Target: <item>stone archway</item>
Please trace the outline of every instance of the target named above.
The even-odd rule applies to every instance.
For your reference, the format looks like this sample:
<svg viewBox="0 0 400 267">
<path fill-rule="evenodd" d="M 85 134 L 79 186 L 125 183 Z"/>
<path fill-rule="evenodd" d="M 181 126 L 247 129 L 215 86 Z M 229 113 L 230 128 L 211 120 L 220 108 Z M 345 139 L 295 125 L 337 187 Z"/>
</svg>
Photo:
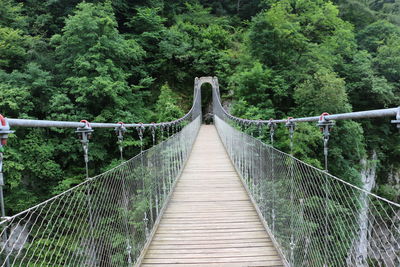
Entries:
<svg viewBox="0 0 400 267">
<path fill-rule="evenodd" d="M 211 107 L 205 109 L 206 111 L 202 116 L 202 120 L 207 124 L 209 124 L 213 122 L 213 107 L 217 97 L 219 97 L 219 87 L 218 78 L 216 77 L 206 76 L 208 77 L 199 77 L 201 78 L 196 77 L 195 80 L 195 87 L 194 85 L 195 91 L 195 96 L 197 93 L 200 94 L 200 103 L 202 103 L 201 99 L 202 89 L 202 85 L 207 83 L 211 85 L 212 100 Z"/>
</svg>

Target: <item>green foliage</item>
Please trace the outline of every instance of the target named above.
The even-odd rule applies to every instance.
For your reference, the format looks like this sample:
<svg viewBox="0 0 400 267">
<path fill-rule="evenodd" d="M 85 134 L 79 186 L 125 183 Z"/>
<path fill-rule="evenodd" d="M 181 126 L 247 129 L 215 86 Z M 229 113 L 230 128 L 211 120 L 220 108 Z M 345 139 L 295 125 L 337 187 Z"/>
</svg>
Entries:
<svg viewBox="0 0 400 267">
<path fill-rule="evenodd" d="M 400 197 L 400 193 L 396 187 L 392 185 L 386 184 L 382 185 L 380 185 L 376 191 L 378 195 L 392 201 L 397 202 L 399 202 L 398 201 Z"/>
<path fill-rule="evenodd" d="M 274 105 L 280 104 L 282 100 L 288 94 L 285 90 L 285 85 L 284 80 L 277 75 L 274 74 L 272 70 L 265 67 L 260 62 L 255 62 L 249 69 L 245 69 L 235 74 L 231 77 L 229 86 L 234 90 L 234 95 L 241 96 L 242 98 L 248 105 L 256 107 L 262 110 L 266 113 L 264 117 L 268 117 L 268 113 L 271 116 L 274 112 Z"/>
<path fill-rule="evenodd" d="M 23 4 L 21 3 L 17 3 L 13 0 L 1 0 L 0 3 L 0 26 L 4 27 L 17 28 L 24 27 L 26 22 L 26 18 L 22 15 L 23 9 Z"/>
<path fill-rule="evenodd" d="M 342 113 L 350 111 L 345 85 L 345 81 L 337 76 L 336 74 L 328 70 L 321 69 L 314 74 L 314 75 L 297 86 L 294 93 L 294 99 L 299 107 L 297 110 L 300 115 L 309 115 L 318 114 L 318 112 L 324 111 L 332 114 L 337 113 Z"/>
<path fill-rule="evenodd" d="M 143 51 L 134 40 L 126 40 L 118 33 L 116 21 L 110 4 L 98 5 L 83 3 L 78 5 L 78 9 L 75 14 L 68 19 L 62 35 L 55 35 L 52 39 L 57 46 L 56 52 L 61 61 L 57 67 L 61 70 L 70 70 L 63 73 L 64 79 L 63 84 L 69 94 L 73 96 L 72 101 L 80 105 L 81 112 L 91 120 L 105 121 L 119 119 L 135 118 L 138 114 L 137 109 L 126 109 L 126 107 L 141 104 L 140 97 L 135 94 L 135 90 L 129 85 L 127 80 L 130 76 L 128 63 L 133 64 L 138 62 L 143 55 Z M 123 108 L 127 110 L 122 113 Z"/>
<path fill-rule="evenodd" d="M 273 5 L 269 10 L 262 12 L 254 18 L 250 27 L 249 37 L 250 39 L 250 48 L 255 57 L 259 58 L 266 65 L 277 67 L 282 67 L 295 66 L 302 63 L 309 52 L 319 47 L 335 51 L 331 56 L 341 55 L 351 48 L 351 42 L 352 29 L 351 25 L 345 22 L 338 17 L 338 9 L 331 3 L 322 0 L 314 1 L 284 0 Z"/>
<path fill-rule="evenodd" d="M 394 25 L 389 22 L 385 20 L 380 20 L 373 23 L 364 28 L 363 30 L 358 33 L 357 38 L 359 41 L 360 48 L 368 51 L 372 53 L 376 53 L 379 47 L 385 43 L 386 39 L 393 35 L 400 35 L 400 29 L 398 26 Z"/>
<path fill-rule="evenodd" d="M 363 28 L 376 21 L 377 17 L 376 12 L 370 9 L 365 5 L 364 1 L 354 0 L 339 0 L 333 2 L 338 2 L 340 11 L 340 15 L 344 20 L 349 21 L 358 29 Z"/>
<path fill-rule="evenodd" d="M 156 106 L 157 121 L 172 121 L 177 119 L 183 116 L 184 114 L 183 110 L 178 106 L 179 100 L 179 99 L 176 94 L 173 93 L 173 92 L 168 85 L 169 84 L 166 84 L 161 87 L 161 92 L 157 101 Z"/>
<path fill-rule="evenodd" d="M 393 86 L 387 81 L 385 77 L 379 76 L 378 72 L 374 70 L 373 61 L 371 54 L 364 50 L 359 51 L 353 56 L 352 61 L 344 66 L 344 74 L 345 74 L 349 99 L 356 110 L 364 110 L 382 107 L 383 106 L 387 106 L 393 103 L 394 97 Z"/>
<path fill-rule="evenodd" d="M 338 4 L 341 11 L 341 16 L 347 20 L 351 22 L 359 28 L 363 28 L 376 21 L 380 19 L 383 19 L 396 25 L 400 25 L 400 21 L 399 17 L 400 13 L 400 2 L 397 0 L 384 1 L 370 0 L 337 0 L 333 1 Z"/>
<path fill-rule="evenodd" d="M 377 51 L 377 55 L 375 59 L 377 69 L 388 81 L 393 83 L 397 87 L 397 91 L 395 94 L 397 97 L 397 99 L 393 99 L 393 105 L 399 100 L 400 92 L 398 88 L 400 87 L 400 33 L 397 35 L 393 35 L 388 37 L 385 44 L 379 47 Z"/>
<path fill-rule="evenodd" d="M 21 30 L 4 27 L 0 27 L 0 68 L 6 70 L 11 70 L 15 68 L 23 62 L 23 60 L 26 55 L 26 39 L 23 35 Z"/>
</svg>

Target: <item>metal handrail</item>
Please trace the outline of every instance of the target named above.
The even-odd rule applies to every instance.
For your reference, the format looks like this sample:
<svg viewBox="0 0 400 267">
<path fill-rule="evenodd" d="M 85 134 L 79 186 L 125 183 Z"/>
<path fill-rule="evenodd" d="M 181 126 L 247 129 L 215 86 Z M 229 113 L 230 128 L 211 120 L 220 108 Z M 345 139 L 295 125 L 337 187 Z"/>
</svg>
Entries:
<svg viewBox="0 0 400 267">
<path fill-rule="evenodd" d="M 85 127 L 85 123 L 83 122 L 63 121 L 47 120 L 25 119 L 5 118 L 10 127 L 46 127 L 69 128 L 78 128 Z M 126 128 L 132 128 L 143 127 L 147 128 L 169 126 L 173 125 L 178 124 L 191 117 L 195 112 L 198 104 L 200 104 L 199 97 L 201 97 L 201 94 L 199 94 L 198 90 L 195 90 L 192 107 L 184 116 L 175 120 L 171 121 L 155 123 L 125 123 L 124 126 Z M 90 125 L 91 128 L 116 128 L 121 126 L 121 123 L 107 123 L 91 122 Z M 192 120 L 196 118 L 192 118 Z"/>
</svg>

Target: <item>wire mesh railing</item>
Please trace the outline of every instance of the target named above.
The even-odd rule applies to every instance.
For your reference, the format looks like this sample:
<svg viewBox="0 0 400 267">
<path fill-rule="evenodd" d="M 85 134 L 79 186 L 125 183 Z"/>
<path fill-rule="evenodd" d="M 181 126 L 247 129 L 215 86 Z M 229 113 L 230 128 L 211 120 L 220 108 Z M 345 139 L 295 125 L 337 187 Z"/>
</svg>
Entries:
<svg viewBox="0 0 400 267">
<path fill-rule="evenodd" d="M 116 167 L 100 175 L 89 179 L 65 192 L 14 216 L 8 217 L 0 223 L 1 236 L 8 238 L 0 242 L 0 266 L 5 266 L 7 261 L 13 266 L 131 266 L 137 260 L 164 205 L 176 179 L 179 175 L 189 155 L 201 123 L 201 115 L 185 126 L 182 130 L 163 142 L 145 151 Z"/>
<path fill-rule="evenodd" d="M 236 129 L 219 117 L 215 116 L 215 125 L 231 159 L 250 192 L 288 264 L 294 266 L 400 266 L 400 205 L 389 201 L 348 183 L 321 170 L 313 167 L 250 136 Z"/>
</svg>

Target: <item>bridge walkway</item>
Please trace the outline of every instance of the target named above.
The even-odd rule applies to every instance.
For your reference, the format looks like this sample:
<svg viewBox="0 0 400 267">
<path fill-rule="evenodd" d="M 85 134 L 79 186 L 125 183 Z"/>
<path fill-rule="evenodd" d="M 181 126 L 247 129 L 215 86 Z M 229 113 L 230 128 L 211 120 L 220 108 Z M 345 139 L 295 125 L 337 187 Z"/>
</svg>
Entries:
<svg viewBox="0 0 400 267">
<path fill-rule="evenodd" d="M 206 266 L 283 266 L 281 259 L 266 231 L 242 183 L 229 158 L 214 126 L 210 125 L 202 125 L 200 131 L 184 171 L 177 184 L 157 229 L 143 259 L 141 266 L 146 267 L 156 266 L 161 267 L 166 266 L 170 267 L 179 266 L 191 267 Z"/>
</svg>

